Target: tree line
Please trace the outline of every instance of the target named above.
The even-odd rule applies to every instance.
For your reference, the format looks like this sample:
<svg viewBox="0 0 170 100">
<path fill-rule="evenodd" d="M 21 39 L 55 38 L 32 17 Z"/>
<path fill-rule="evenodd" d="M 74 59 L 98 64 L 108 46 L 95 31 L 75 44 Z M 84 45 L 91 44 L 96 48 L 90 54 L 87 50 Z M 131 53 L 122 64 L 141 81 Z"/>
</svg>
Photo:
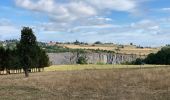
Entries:
<svg viewBox="0 0 170 100">
<path fill-rule="evenodd" d="M 170 48 L 169 47 L 165 47 L 163 48 L 155 54 L 153 53 L 149 54 L 146 59 L 143 60 L 148 64 L 158 64 L 169 65 L 170 63 Z"/>
<path fill-rule="evenodd" d="M 170 65 L 170 47 L 167 46 L 167 47 L 162 48 L 161 50 L 156 53 L 152 53 L 148 55 L 145 59 L 141 59 L 139 58 L 132 62 L 130 63 L 133 64 L 137 65 L 144 64 L 150 64 L 165 65 Z"/>
<path fill-rule="evenodd" d="M 44 50 L 38 46 L 37 42 L 36 37 L 34 34 L 32 29 L 28 27 L 23 27 L 23 29 L 21 31 L 21 38 L 19 42 L 18 44 L 17 42 L 16 48 L 12 49 L 8 48 L 0 47 L 0 70 L 2 71 L 6 70 L 7 73 L 10 73 L 10 70 L 19 70 L 23 69 L 25 73 L 25 76 L 28 77 L 29 75 L 29 70 L 33 68 L 39 69 L 39 71 L 41 67 L 42 68 L 49 66 L 49 60 L 48 56 Z"/>
</svg>

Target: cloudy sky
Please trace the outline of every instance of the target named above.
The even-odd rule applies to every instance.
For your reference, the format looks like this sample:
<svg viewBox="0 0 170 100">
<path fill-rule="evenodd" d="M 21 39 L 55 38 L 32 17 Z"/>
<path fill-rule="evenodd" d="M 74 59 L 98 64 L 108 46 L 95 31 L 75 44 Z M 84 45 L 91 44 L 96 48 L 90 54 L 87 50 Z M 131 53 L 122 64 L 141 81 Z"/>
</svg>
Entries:
<svg viewBox="0 0 170 100">
<path fill-rule="evenodd" d="M 159 46 L 167 44 L 170 44 L 170 0 L 0 0 L 0 40 L 11 39 L 19 39 L 20 35 L 20 31 L 23 26 L 27 26 L 32 27 L 39 41 L 62 41 L 60 42 L 69 41 L 73 41 L 77 40 L 85 42 L 96 42 L 94 41 L 111 42 L 124 44 L 128 44 L 132 42 L 138 45 L 149 46 Z"/>
</svg>

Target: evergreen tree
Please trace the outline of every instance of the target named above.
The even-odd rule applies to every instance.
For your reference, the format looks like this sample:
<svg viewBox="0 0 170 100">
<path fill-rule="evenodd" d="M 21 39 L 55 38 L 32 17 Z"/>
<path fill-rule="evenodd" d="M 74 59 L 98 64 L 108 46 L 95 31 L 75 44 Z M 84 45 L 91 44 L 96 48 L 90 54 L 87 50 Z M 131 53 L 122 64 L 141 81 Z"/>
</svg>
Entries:
<svg viewBox="0 0 170 100">
<path fill-rule="evenodd" d="M 19 57 L 16 49 L 12 49 L 12 50 L 8 48 L 7 48 L 5 53 L 6 59 L 5 67 L 6 67 L 7 72 L 12 69 L 17 70 L 17 69 L 21 69 Z"/>
<path fill-rule="evenodd" d="M 45 51 L 40 49 L 39 56 L 39 61 L 38 65 L 39 63 L 38 68 L 42 68 L 50 66 L 49 65 L 49 58 Z"/>
<path fill-rule="evenodd" d="M 3 71 L 6 69 L 6 70 L 8 74 L 11 69 L 14 70 L 19 70 L 23 68 L 25 73 L 25 76 L 28 77 L 29 75 L 29 69 L 32 68 L 39 68 L 39 72 L 40 70 L 40 68 L 48 67 L 49 65 L 49 60 L 48 56 L 44 50 L 39 47 L 37 42 L 36 39 L 35 35 L 33 33 L 32 29 L 28 27 L 24 27 L 21 31 L 21 37 L 20 41 L 17 45 L 17 48 L 6 48 L 0 47 L 0 70 Z"/>
<path fill-rule="evenodd" d="M 6 68 L 4 67 L 6 62 L 5 61 L 5 49 L 2 47 L 0 47 L 0 70 L 4 70 Z"/>
<path fill-rule="evenodd" d="M 33 33 L 32 29 L 28 27 L 23 27 L 23 29 L 21 31 L 21 39 L 19 43 L 17 45 L 17 49 L 19 54 L 20 62 L 21 65 L 24 70 L 26 78 L 27 77 L 29 76 L 29 72 L 28 71 L 30 68 L 35 66 L 35 60 L 34 60 L 36 57 L 35 52 L 36 54 L 35 50 L 36 50 L 35 48 L 37 47 L 37 43 L 35 35 Z"/>
<path fill-rule="evenodd" d="M 29 69 L 32 68 L 36 67 L 36 68 L 40 66 L 40 63 L 40 62 L 47 63 L 48 63 L 48 59 L 47 61 L 42 60 L 40 56 L 43 54 L 41 53 L 42 51 L 38 45 L 36 39 L 35 35 L 33 33 L 32 29 L 28 27 L 24 27 L 21 31 L 21 39 L 19 44 L 17 44 L 18 55 L 19 55 L 20 60 L 20 64 L 23 68 L 25 73 L 25 76 L 28 77 L 29 75 Z M 41 67 L 43 67 L 46 65 L 42 65 Z"/>
</svg>

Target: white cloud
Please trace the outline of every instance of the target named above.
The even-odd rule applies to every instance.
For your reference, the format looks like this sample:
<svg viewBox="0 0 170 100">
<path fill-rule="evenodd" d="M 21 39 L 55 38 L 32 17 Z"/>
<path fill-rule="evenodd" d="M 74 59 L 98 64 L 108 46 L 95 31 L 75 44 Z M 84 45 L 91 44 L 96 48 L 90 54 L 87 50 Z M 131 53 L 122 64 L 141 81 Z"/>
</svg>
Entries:
<svg viewBox="0 0 170 100">
<path fill-rule="evenodd" d="M 138 21 L 140 22 L 132 23 L 131 26 L 133 29 L 136 29 L 141 30 L 139 29 L 144 30 L 153 29 L 157 29 L 160 27 L 158 25 L 159 23 L 155 21 L 149 20 L 143 19 L 145 20 Z"/>
<path fill-rule="evenodd" d="M 123 25 L 115 24 L 115 26 L 112 22 L 112 24 L 93 24 L 85 26 L 86 25 L 80 26 L 78 26 L 70 28 L 66 31 L 68 32 L 62 32 L 62 33 L 54 31 L 53 32 L 49 37 L 50 39 L 55 41 L 56 37 L 58 40 L 65 41 L 73 41 L 78 39 L 78 40 L 87 42 L 94 42 L 98 40 L 100 41 L 107 42 L 125 43 L 129 43 L 131 42 L 142 45 L 149 46 L 153 46 L 166 44 L 170 43 L 169 39 L 166 37 L 170 37 L 170 25 L 167 17 L 164 19 L 153 20 L 151 19 L 145 19 L 135 22 Z M 52 27 L 51 31 L 55 29 L 56 28 L 52 26 L 56 26 L 52 24 L 51 25 L 51 29 Z M 105 18 L 98 18 L 104 20 L 104 23 L 106 21 Z M 48 26 L 46 27 L 50 26 L 50 25 L 46 24 L 44 24 Z M 64 30 L 68 29 L 66 28 L 67 29 L 62 29 Z"/>
<path fill-rule="evenodd" d="M 1 40 L 12 39 L 18 39 L 20 34 L 20 33 L 19 29 L 13 26 L 0 26 L 0 38 Z"/>
<path fill-rule="evenodd" d="M 170 8 L 163 8 L 160 10 L 165 11 L 170 11 Z"/>
<path fill-rule="evenodd" d="M 73 12 L 79 13 L 83 13 L 89 15 L 94 15 L 96 13 L 95 10 L 97 8 L 99 13 L 99 10 L 108 10 L 125 11 L 130 12 L 138 7 L 138 2 L 140 1 L 134 0 L 106 0 L 108 1 L 102 0 L 68 0 L 68 1 L 64 3 L 58 0 L 54 1 L 56 0 L 16 0 L 16 4 L 21 7 L 31 10 L 40 11 L 51 12 L 49 13 L 57 12 L 59 15 L 59 11 L 61 14 L 63 11 L 70 10 L 70 11 L 74 10 Z M 57 8 L 59 9 L 56 9 Z"/>
<path fill-rule="evenodd" d="M 80 17 L 85 17 L 88 16 L 86 17 L 91 16 L 95 16 L 97 14 L 96 9 L 91 6 L 90 6 L 87 4 L 83 2 L 74 2 L 72 3 L 71 3 L 67 5 L 68 9 L 70 12 L 70 13 L 78 15 Z"/>
<path fill-rule="evenodd" d="M 0 21 L 0 26 L 6 26 L 11 24 L 10 20 L 9 20 L 5 18 L 1 18 Z"/>
<path fill-rule="evenodd" d="M 170 7 L 167 7 L 163 8 L 156 8 L 158 9 L 154 8 L 150 11 L 161 13 L 169 13 L 170 11 Z"/>
<path fill-rule="evenodd" d="M 140 1 L 134 0 L 14 0 L 16 1 L 16 5 L 18 6 L 32 11 L 47 14 L 51 22 L 49 23 L 57 23 L 56 27 L 57 26 L 59 26 L 58 24 L 61 24 L 61 28 L 63 23 L 69 24 L 66 26 L 70 26 L 70 28 L 82 25 L 86 26 L 92 24 L 106 24 L 105 22 L 109 21 L 113 21 L 109 18 L 106 18 L 102 15 L 106 15 L 109 13 L 107 12 L 117 11 L 121 11 L 130 13 L 134 13 L 138 8 L 138 2 Z M 88 24 L 86 21 L 90 19 L 94 19 L 92 22 L 88 21 Z M 104 20 L 103 23 L 101 23 L 102 21 L 100 20 Z M 57 27 L 55 28 L 58 29 Z"/>
<path fill-rule="evenodd" d="M 104 0 L 88 0 L 86 1 L 93 5 L 99 9 L 103 10 L 107 9 L 111 10 L 122 11 L 130 12 L 136 9 L 137 7 L 137 2 L 136 1 L 138 0 L 134 1 L 136 0 L 106 0 L 108 1 Z"/>
<path fill-rule="evenodd" d="M 83 2 L 79 2 L 63 3 L 57 2 L 54 0 L 37 0 L 36 2 L 31 0 L 16 0 L 16 4 L 19 6 L 29 10 L 40 12 L 44 12 L 48 14 L 46 15 L 49 15 L 49 17 L 54 19 L 58 21 L 60 20 L 61 21 L 72 21 L 77 19 L 81 17 L 86 17 L 95 16 L 97 13 L 95 9 L 96 8 L 94 8 Z"/>
<path fill-rule="evenodd" d="M 15 27 L 15 24 L 14 26 L 10 20 L 5 18 L 1 18 L 0 21 L 0 39 L 2 40 L 9 39 L 13 38 L 11 39 L 15 39 L 19 37 L 19 31 L 17 27 Z"/>
<path fill-rule="evenodd" d="M 150 1 L 148 0 L 15 0 L 17 5 L 18 6 L 31 11 L 40 13 L 48 16 L 49 21 L 45 22 L 45 21 L 37 24 L 36 28 L 42 35 L 38 34 L 41 40 L 47 39 L 47 35 L 51 40 L 56 40 L 56 38 L 62 40 L 66 39 L 66 41 L 73 41 L 79 39 L 82 41 L 87 41 L 93 42 L 98 40 L 103 41 L 124 41 L 124 43 L 130 42 L 139 43 L 143 42 L 143 44 L 151 43 L 157 45 L 161 43 L 164 43 L 168 41 L 167 37 L 170 36 L 170 28 L 169 30 L 170 23 L 169 25 L 170 20 L 168 18 L 164 19 L 157 20 L 151 19 L 142 19 L 139 21 L 134 22 L 122 25 L 116 24 L 113 18 L 109 18 L 108 15 L 115 11 L 121 12 L 125 12 L 131 14 L 137 14 L 141 13 L 140 10 L 144 5 L 141 7 L 143 1 Z M 162 8 L 162 11 L 169 11 L 169 8 Z M 45 33 L 49 33 L 48 35 Z"/>
</svg>

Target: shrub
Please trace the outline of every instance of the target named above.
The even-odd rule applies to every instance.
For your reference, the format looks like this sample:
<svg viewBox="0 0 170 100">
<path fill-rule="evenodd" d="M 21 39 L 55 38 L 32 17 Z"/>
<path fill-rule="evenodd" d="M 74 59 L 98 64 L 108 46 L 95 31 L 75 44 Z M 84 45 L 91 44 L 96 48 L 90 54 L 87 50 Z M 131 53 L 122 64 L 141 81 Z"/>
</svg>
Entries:
<svg viewBox="0 0 170 100">
<path fill-rule="evenodd" d="M 144 63 L 143 59 L 137 58 L 136 60 L 132 62 L 132 64 L 137 65 L 143 65 Z"/>
<path fill-rule="evenodd" d="M 87 62 L 87 58 L 82 56 L 78 58 L 77 63 L 78 64 L 89 64 Z"/>
</svg>

